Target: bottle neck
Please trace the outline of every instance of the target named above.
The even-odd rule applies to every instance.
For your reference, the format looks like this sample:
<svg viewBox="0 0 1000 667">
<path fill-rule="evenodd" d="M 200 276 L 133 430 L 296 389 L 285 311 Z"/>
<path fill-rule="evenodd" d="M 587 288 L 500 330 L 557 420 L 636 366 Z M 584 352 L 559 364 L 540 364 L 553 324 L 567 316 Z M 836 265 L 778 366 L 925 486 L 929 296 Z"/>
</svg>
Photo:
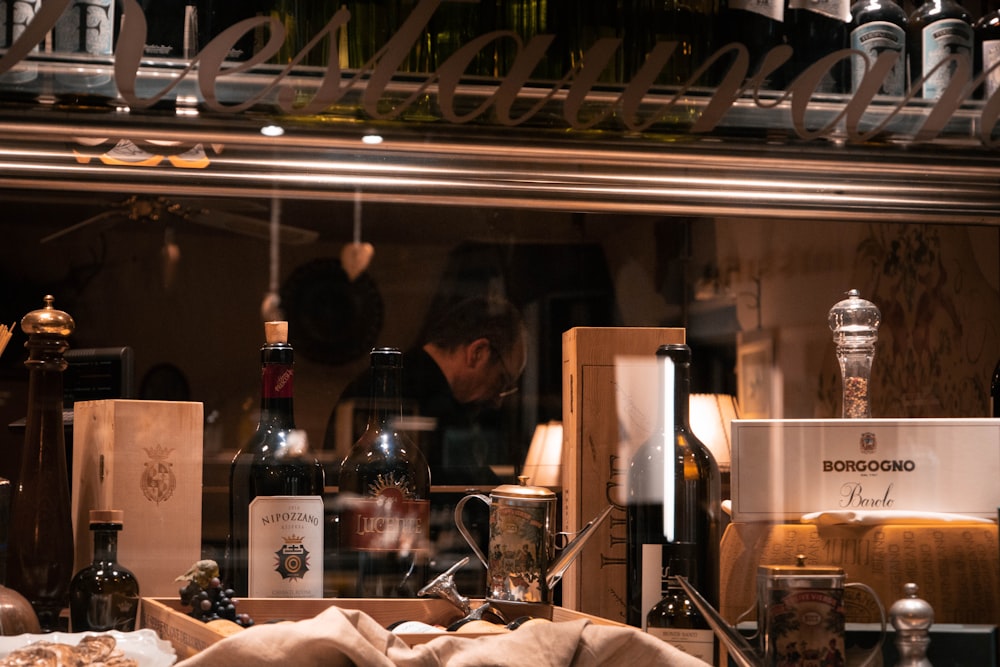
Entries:
<svg viewBox="0 0 1000 667">
<path fill-rule="evenodd" d="M 402 414 L 401 395 L 401 368 L 397 366 L 375 365 L 372 368 L 372 381 L 370 397 L 370 412 L 369 427 L 380 431 L 387 430 L 394 430 L 398 421 Z"/>
<path fill-rule="evenodd" d="M 689 421 L 690 389 L 690 364 L 683 362 L 673 362 L 668 356 L 659 359 L 661 378 L 660 388 L 661 394 L 661 405 L 666 406 L 668 401 L 673 397 L 673 424 L 663 422 L 664 429 L 679 428 L 690 431 Z M 673 382 L 669 382 L 671 375 L 670 370 L 671 366 L 673 370 L 672 376 Z"/>
<path fill-rule="evenodd" d="M 261 384 L 260 426 L 268 425 L 285 429 L 294 429 L 293 395 L 294 375 L 292 352 L 288 345 L 276 345 L 262 347 Z"/>
<path fill-rule="evenodd" d="M 117 561 L 117 551 L 118 533 L 123 527 L 119 524 L 103 524 L 91 527 L 93 535 L 94 551 L 94 563 L 101 562 L 105 563 Z"/>
</svg>

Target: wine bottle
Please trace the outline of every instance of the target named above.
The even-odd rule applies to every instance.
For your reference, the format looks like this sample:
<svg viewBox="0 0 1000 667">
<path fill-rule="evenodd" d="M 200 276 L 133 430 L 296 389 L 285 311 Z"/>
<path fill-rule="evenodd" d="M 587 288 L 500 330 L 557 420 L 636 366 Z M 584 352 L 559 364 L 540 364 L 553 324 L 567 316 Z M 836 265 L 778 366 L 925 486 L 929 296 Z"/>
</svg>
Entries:
<svg viewBox="0 0 1000 667">
<path fill-rule="evenodd" d="M 94 561 L 75 574 L 70 585 L 70 628 L 72 632 L 116 630 L 126 632 L 134 631 L 139 601 L 139 584 L 133 573 L 117 561 L 118 533 L 122 530 L 124 512 L 120 510 L 91 510 L 89 520 L 93 539 Z"/>
<path fill-rule="evenodd" d="M 68 599 L 69 586 L 73 573 L 73 534 L 63 419 L 63 372 L 68 364 L 63 355 L 68 346 L 68 338 L 75 330 L 75 323 L 68 314 L 53 307 L 54 298 L 47 294 L 44 308 L 30 312 L 22 319 L 21 330 L 28 335 L 29 356 L 25 364 L 29 372 L 27 417 L 21 461 L 12 499 L 8 561 L 8 585 L 27 599 L 34 609 L 42 631 L 61 630 L 60 615 Z"/>
<path fill-rule="evenodd" d="M 753 77 L 758 75 L 768 53 L 785 43 L 785 9 L 784 0 L 722 0 L 723 4 L 720 9 L 719 34 L 720 46 L 736 42 L 742 44 L 747 48 L 749 56 L 749 65 L 748 76 Z M 761 77 L 760 88 L 765 89 L 780 89 L 785 83 L 784 67 Z"/>
<path fill-rule="evenodd" d="M 715 30 L 719 20 L 719 9 L 717 0 L 625 0 L 622 8 L 625 24 L 624 41 L 628 49 L 628 72 L 631 77 L 642 65 L 648 54 L 657 43 L 674 42 L 676 47 L 657 78 L 658 83 L 675 86 L 687 84 L 716 48 Z M 710 82 L 706 76 L 693 85 L 705 85 Z"/>
<path fill-rule="evenodd" d="M 981 94 L 984 99 L 989 99 L 1000 87 L 1000 42 L 1000 9 L 983 15 L 974 25 L 974 72 L 976 76 L 993 68 L 986 76 Z"/>
<path fill-rule="evenodd" d="M 648 634 L 668 642 L 684 652 L 700 659 L 709 664 L 715 664 L 716 643 L 714 634 L 711 627 L 670 572 L 682 566 L 671 562 L 665 571 L 667 575 L 663 584 L 667 591 L 665 595 L 648 613 L 646 619 L 646 630 Z"/>
<path fill-rule="evenodd" d="M 822 58 L 834 52 L 847 49 L 849 44 L 850 0 L 789 0 L 785 18 L 787 42 L 793 49 L 789 77 L 793 80 Z M 845 92 L 848 84 L 848 61 L 842 59 L 823 74 L 816 88 L 816 92 L 833 93 Z"/>
<path fill-rule="evenodd" d="M 230 535 L 228 549 L 229 574 L 225 579 L 238 595 L 256 597 L 323 597 L 324 524 L 322 495 L 325 481 L 322 465 L 309 451 L 304 432 L 295 429 L 293 411 L 293 349 L 287 342 L 287 322 L 266 322 L 265 327 L 266 344 L 261 348 L 261 398 L 259 423 L 247 445 L 238 451 L 232 462 L 230 477 Z"/>
<path fill-rule="evenodd" d="M 657 351 L 657 370 L 660 381 L 660 422 L 652 437 L 638 449 L 629 466 L 626 517 L 628 539 L 627 556 L 628 573 L 626 619 L 629 624 L 646 629 L 650 609 L 670 594 L 672 577 L 683 576 L 713 605 L 718 605 L 719 579 L 719 535 L 721 480 L 718 466 L 709 450 L 692 432 L 688 423 L 691 352 L 687 345 L 662 345 Z M 670 616 L 661 612 L 657 622 L 666 623 Z M 657 632 L 662 636 L 670 629 L 661 627 Z M 708 635 L 701 635 L 704 641 L 713 641 Z"/>
<path fill-rule="evenodd" d="M 346 6 L 350 12 L 351 18 L 347 25 L 347 65 L 353 69 L 360 69 L 376 60 L 382 49 L 399 29 L 417 3 L 417 0 L 348 0 Z M 430 30 L 422 30 L 419 38 L 398 67 L 399 72 L 431 72 Z"/>
<path fill-rule="evenodd" d="M 423 454 L 397 425 L 402 415 L 401 393 L 402 354 L 395 348 L 377 348 L 371 351 L 371 384 L 369 420 L 365 431 L 342 462 L 339 482 L 340 524 L 341 547 L 356 554 L 358 561 L 356 592 L 359 597 L 415 597 L 418 590 L 425 584 L 429 542 L 430 494 L 430 469 Z"/>
<path fill-rule="evenodd" d="M 435 71 L 460 48 L 479 36 L 492 32 L 495 28 L 497 5 L 496 0 L 444 0 L 431 17 L 428 27 L 430 56 L 429 61 L 431 70 Z M 489 77 L 496 77 L 496 42 L 492 41 L 477 53 L 472 59 L 465 71 L 465 75 Z"/>
<path fill-rule="evenodd" d="M 895 52 L 898 56 L 896 63 L 882 82 L 879 91 L 881 95 L 902 96 L 906 91 L 907 84 L 906 73 L 906 33 L 907 17 L 905 12 L 895 0 L 860 0 L 851 7 L 852 21 L 850 27 L 850 48 L 867 54 L 870 67 L 881 54 L 887 52 Z M 852 91 L 856 91 L 865 74 L 866 69 L 864 61 L 860 56 L 854 55 L 852 59 L 851 81 Z"/>
<path fill-rule="evenodd" d="M 990 416 L 994 418 L 1000 418 L 1000 362 L 999 360 L 992 375 L 990 401 Z"/>
<path fill-rule="evenodd" d="M 916 84 L 924 79 L 920 93 L 925 99 L 938 99 L 951 83 L 956 69 L 955 64 L 938 66 L 949 57 L 968 58 L 971 66 L 973 39 L 971 15 L 959 4 L 953 0 L 927 0 L 910 15 L 907 31 L 907 46 L 911 81 Z"/>
<path fill-rule="evenodd" d="M 192 59 L 205 43 L 204 24 L 202 17 L 206 15 L 206 0 L 143 0 L 142 7 L 147 23 L 147 37 L 143 52 L 148 56 L 178 59 Z"/>
</svg>

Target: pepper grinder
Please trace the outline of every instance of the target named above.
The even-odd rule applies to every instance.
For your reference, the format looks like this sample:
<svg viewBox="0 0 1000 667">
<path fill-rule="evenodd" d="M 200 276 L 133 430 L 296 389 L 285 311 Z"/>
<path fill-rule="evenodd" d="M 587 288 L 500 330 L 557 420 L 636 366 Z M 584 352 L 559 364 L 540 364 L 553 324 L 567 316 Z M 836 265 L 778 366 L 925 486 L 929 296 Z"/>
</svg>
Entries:
<svg viewBox="0 0 1000 667">
<path fill-rule="evenodd" d="M 832 332 L 842 376 L 843 392 L 843 418 L 871 418 L 869 387 L 881 313 L 873 303 L 860 297 L 859 290 L 853 289 L 847 292 L 847 298 L 836 303 L 830 310 L 828 320 Z"/>
<path fill-rule="evenodd" d="M 68 591 L 73 572 L 74 547 L 63 419 L 63 372 L 68 364 L 63 355 L 69 345 L 67 339 L 76 325 L 68 314 L 53 307 L 53 296 L 46 295 L 44 308 L 30 312 L 21 320 L 21 328 L 29 337 L 25 345 L 29 353 L 25 364 L 29 372 L 27 420 L 20 468 L 12 500 L 8 556 L 8 585 L 27 599 L 33 607 L 42 631 L 61 630 L 60 614 L 68 602 Z"/>
<path fill-rule="evenodd" d="M 933 667 L 925 655 L 930 642 L 929 631 L 934 619 L 934 613 L 930 604 L 917 596 L 918 586 L 914 583 L 906 583 L 903 588 L 905 597 L 898 600 L 890 607 L 889 613 L 891 622 L 896 631 L 895 643 L 900 656 L 895 667 Z"/>
</svg>

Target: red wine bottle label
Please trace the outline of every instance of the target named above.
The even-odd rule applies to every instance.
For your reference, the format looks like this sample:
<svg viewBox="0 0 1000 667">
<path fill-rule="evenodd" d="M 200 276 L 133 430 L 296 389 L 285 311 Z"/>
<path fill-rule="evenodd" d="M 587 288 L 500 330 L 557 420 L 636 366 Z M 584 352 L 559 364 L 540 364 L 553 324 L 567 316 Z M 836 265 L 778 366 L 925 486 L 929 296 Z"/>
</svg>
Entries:
<svg viewBox="0 0 1000 667">
<path fill-rule="evenodd" d="M 265 398 L 293 398 L 293 384 L 294 372 L 292 367 L 280 364 L 265 364 L 262 368 L 262 375 L 263 379 L 262 386 Z"/>
<path fill-rule="evenodd" d="M 783 0 L 731 0 L 730 4 L 730 8 L 756 13 L 778 22 L 783 22 L 785 4 Z"/>
<path fill-rule="evenodd" d="M 348 545 L 356 551 L 422 551 L 428 548 L 430 505 L 428 500 L 405 499 L 399 494 L 380 493 L 374 497 L 353 499 L 345 515 L 346 521 L 342 528 L 346 533 Z"/>
<path fill-rule="evenodd" d="M 848 23 L 851 19 L 850 4 L 849 0 L 789 0 L 788 7 L 791 9 L 801 9 L 813 12 L 831 18 L 838 19 Z"/>
<path fill-rule="evenodd" d="M 248 575 L 249 573 L 249 597 L 323 598 L 323 499 L 319 496 L 259 496 L 250 503 Z"/>
</svg>

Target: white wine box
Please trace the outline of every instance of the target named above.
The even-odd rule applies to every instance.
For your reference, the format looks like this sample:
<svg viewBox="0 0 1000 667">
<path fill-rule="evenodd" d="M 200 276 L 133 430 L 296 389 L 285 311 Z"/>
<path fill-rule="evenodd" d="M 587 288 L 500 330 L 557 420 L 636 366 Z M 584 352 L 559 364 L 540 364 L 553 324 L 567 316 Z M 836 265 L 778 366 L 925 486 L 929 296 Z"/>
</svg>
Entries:
<svg viewBox="0 0 1000 667">
<path fill-rule="evenodd" d="M 588 540 L 561 582 L 561 602 L 564 607 L 619 622 L 624 622 L 627 578 L 625 489 L 629 459 L 658 424 L 656 358 L 655 353 L 659 345 L 685 343 L 685 330 L 680 328 L 577 327 L 563 333 L 563 380 L 562 531 L 577 532 L 611 503 L 612 513 Z"/>
<path fill-rule="evenodd" d="M 949 513 L 995 520 L 1000 500 L 1000 420 L 984 418 L 961 419 L 733 420 L 732 425 L 732 505 L 734 521 L 798 521 L 804 515 L 819 512 L 920 512 Z"/>
<path fill-rule="evenodd" d="M 136 575 L 142 596 L 176 596 L 178 587 L 174 579 L 185 572 L 201 555 L 203 404 L 196 402 L 125 400 L 99 400 L 75 402 L 72 475 L 72 507 L 75 542 L 75 571 L 90 564 L 93 558 L 92 538 L 89 528 L 89 510 L 94 509 L 119 509 L 124 511 L 124 526 L 118 540 L 118 561 Z"/>
</svg>

